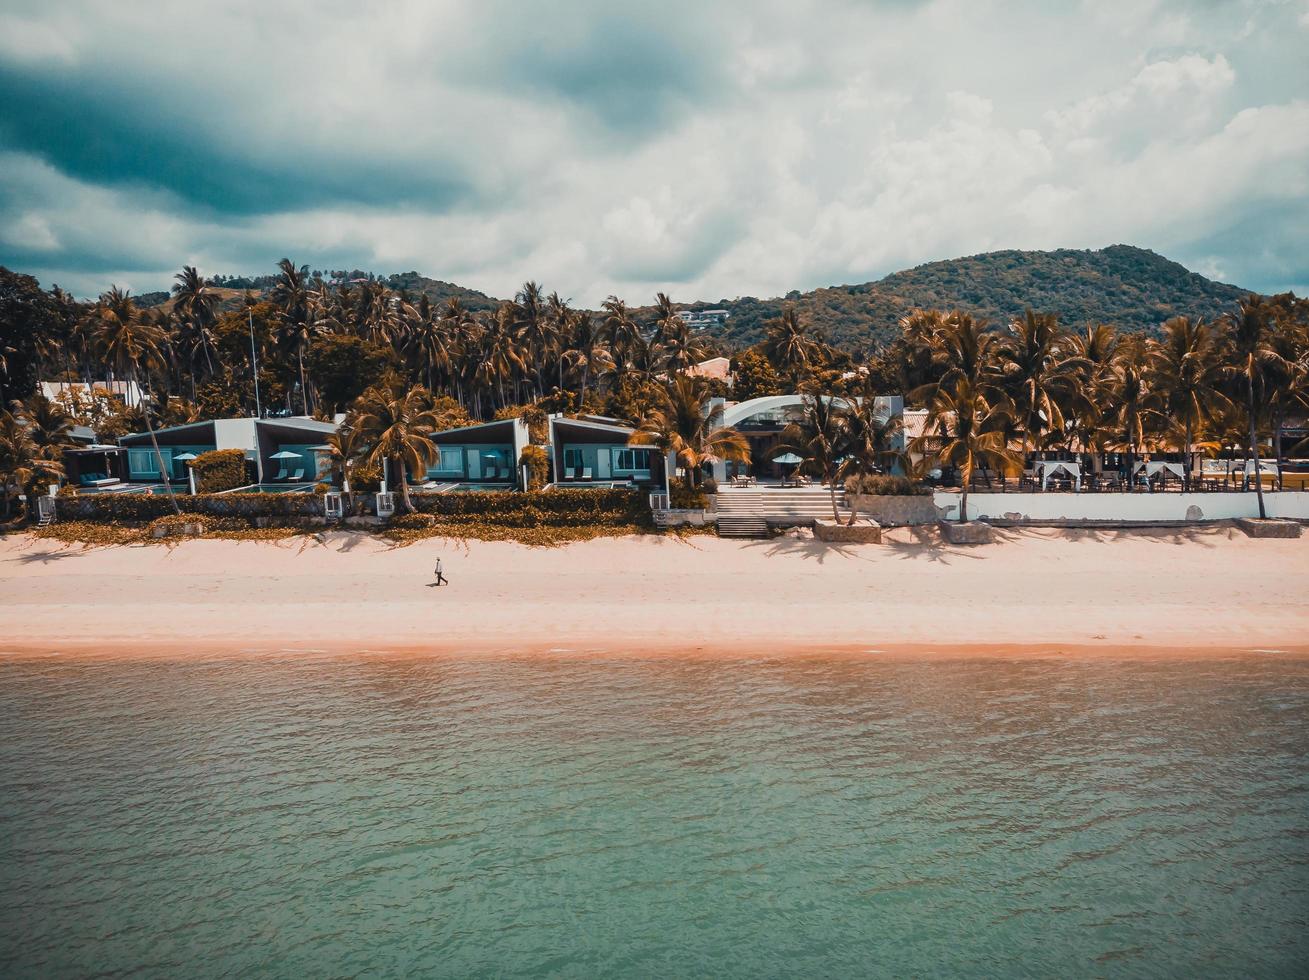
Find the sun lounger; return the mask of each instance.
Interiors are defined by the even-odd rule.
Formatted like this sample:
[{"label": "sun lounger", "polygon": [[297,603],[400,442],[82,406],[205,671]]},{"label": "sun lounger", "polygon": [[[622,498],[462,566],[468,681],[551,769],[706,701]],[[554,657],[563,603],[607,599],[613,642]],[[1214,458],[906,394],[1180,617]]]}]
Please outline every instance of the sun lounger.
[{"label": "sun lounger", "polygon": [[274,481],[279,481],[287,479],[287,471],[284,467],[280,468],[278,472],[274,478],[273,477]]},{"label": "sun lounger", "polygon": [[576,471],[575,468],[565,468],[564,475],[566,480],[571,480],[575,479],[575,475]]},{"label": "sun lounger", "polygon": [[305,471],[303,468],[294,471],[290,478],[291,481],[299,481],[303,479]]},{"label": "sun lounger", "polygon": [[588,481],[592,479],[592,470],[589,468],[582,468],[582,474],[581,479]]}]

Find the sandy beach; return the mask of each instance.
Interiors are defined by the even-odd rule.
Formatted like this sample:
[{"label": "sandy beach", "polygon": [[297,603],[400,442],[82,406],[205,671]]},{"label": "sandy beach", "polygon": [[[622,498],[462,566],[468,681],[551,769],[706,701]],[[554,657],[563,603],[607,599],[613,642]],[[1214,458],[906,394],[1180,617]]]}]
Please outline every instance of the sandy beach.
[{"label": "sandy beach", "polygon": [[[22,535],[0,539],[0,609],[6,654],[179,656],[274,652],[333,653],[408,652],[438,655],[605,655],[768,656],[828,652],[1144,652],[1197,654],[1251,650],[1309,653],[1309,609],[1303,600],[1309,541],[1249,539],[1229,527],[1152,532],[1041,530],[1008,531],[993,545],[962,549],[900,529],[882,546],[830,546],[802,536],[755,542],[647,537],[601,539],[549,549],[502,543],[434,541],[399,548],[350,532],[272,542],[198,540],[169,545],[84,548]],[[431,570],[436,556],[443,557],[450,587],[431,588]]]}]

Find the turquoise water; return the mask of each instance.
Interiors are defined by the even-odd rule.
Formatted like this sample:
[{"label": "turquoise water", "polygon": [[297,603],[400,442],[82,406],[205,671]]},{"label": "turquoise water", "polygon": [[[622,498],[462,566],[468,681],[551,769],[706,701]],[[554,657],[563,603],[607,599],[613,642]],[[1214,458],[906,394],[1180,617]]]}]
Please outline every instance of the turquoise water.
[{"label": "turquoise water", "polygon": [[0,976],[145,976],[1294,976],[1309,965],[1309,664],[1254,657],[1209,663],[1016,661],[464,662],[282,658],[184,663],[0,661]]}]

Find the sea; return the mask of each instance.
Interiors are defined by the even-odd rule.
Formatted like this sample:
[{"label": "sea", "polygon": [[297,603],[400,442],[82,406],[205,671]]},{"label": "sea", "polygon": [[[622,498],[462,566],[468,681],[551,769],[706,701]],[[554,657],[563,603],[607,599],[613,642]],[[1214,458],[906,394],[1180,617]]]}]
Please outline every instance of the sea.
[{"label": "sea", "polygon": [[1201,659],[769,657],[766,651],[733,659],[324,657],[298,654],[158,660],[0,659],[0,977],[1288,977],[1309,975],[1309,663],[1267,651]]}]

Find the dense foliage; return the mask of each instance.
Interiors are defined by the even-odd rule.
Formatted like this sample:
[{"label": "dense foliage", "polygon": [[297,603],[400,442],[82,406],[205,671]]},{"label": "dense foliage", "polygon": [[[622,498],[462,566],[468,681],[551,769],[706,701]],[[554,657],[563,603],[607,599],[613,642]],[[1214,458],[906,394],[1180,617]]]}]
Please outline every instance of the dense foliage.
[{"label": "dense foliage", "polygon": [[932,494],[931,488],[918,481],[903,476],[870,474],[862,474],[847,478],[844,484],[845,490],[849,493],[877,496],[923,496]]},{"label": "dense foliage", "polygon": [[200,493],[215,493],[248,485],[246,460],[244,451],[237,449],[227,449],[201,453],[190,465],[195,474],[196,489]]}]

